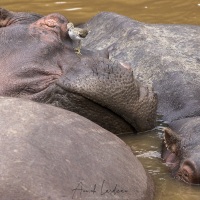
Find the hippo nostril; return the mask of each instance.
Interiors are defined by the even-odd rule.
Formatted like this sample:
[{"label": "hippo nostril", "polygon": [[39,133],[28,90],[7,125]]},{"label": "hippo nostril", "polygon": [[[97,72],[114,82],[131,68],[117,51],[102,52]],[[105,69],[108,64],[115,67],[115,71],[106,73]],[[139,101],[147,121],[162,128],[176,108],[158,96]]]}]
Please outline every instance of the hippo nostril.
[{"label": "hippo nostril", "polygon": [[190,182],[190,178],[188,173],[185,171],[179,170],[176,175],[175,178],[180,181],[182,181],[186,183],[189,183]]},{"label": "hippo nostril", "polygon": [[183,176],[183,181],[188,182],[190,182],[190,177],[188,172],[184,170],[183,171],[183,175],[182,178]]},{"label": "hippo nostril", "polygon": [[179,172],[174,178],[180,180],[182,180],[182,176]]},{"label": "hippo nostril", "polygon": [[189,174],[185,171],[184,170],[183,174],[185,177],[189,177]]},{"label": "hippo nostril", "polygon": [[188,160],[186,160],[182,163],[180,167],[179,172],[182,176],[182,179],[181,180],[187,183],[194,184],[196,183],[196,175],[197,177],[196,172],[197,172],[196,168],[195,163],[187,159]]}]

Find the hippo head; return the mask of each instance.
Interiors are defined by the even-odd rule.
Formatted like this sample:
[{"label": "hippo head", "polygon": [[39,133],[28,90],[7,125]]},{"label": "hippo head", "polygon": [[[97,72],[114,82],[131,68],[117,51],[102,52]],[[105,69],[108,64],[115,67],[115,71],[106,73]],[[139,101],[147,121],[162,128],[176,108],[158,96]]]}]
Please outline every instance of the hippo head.
[{"label": "hippo head", "polygon": [[173,177],[190,184],[200,184],[200,144],[199,146],[200,138],[200,117],[195,117],[193,118],[189,118],[177,120],[170,124],[170,128],[164,128],[164,137],[162,157],[166,163],[171,169]]},{"label": "hippo head", "polygon": [[50,104],[79,113],[107,129],[115,133],[121,133],[137,131],[142,131],[151,129],[155,126],[157,99],[151,87],[142,85],[134,78],[132,70],[127,65],[121,64],[116,61],[110,61],[106,53],[90,51],[86,49],[81,49],[82,55],[77,55],[74,51],[73,41],[69,38],[67,25],[69,21],[63,16],[56,13],[45,16],[29,13],[20,13],[10,12],[4,9],[0,9],[0,53],[1,57],[0,64],[0,95],[5,96],[11,96],[30,99],[36,101]]}]

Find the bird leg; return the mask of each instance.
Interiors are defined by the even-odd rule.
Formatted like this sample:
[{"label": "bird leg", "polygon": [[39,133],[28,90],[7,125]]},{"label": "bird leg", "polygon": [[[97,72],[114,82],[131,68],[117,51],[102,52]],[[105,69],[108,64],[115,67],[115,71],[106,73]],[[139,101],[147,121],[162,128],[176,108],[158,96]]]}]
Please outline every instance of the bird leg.
[{"label": "bird leg", "polygon": [[74,49],[76,54],[78,55],[82,55],[80,51],[81,49],[81,41],[78,41],[78,47],[77,47]]}]

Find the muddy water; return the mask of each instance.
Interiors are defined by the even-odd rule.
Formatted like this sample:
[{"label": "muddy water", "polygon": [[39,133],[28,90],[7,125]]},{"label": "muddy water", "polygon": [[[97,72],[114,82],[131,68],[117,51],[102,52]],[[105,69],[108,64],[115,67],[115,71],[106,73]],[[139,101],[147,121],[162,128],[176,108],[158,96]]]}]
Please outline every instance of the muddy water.
[{"label": "muddy water", "polygon": [[156,128],[155,130],[146,132],[147,133],[141,133],[137,135],[132,135],[128,134],[126,135],[121,135],[120,138],[126,142],[130,146],[134,153],[137,157],[142,163],[146,170],[152,175],[156,188],[156,195],[155,200],[199,200],[200,188],[189,187],[185,184],[177,181],[172,178],[166,165],[162,163],[161,156],[160,151],[161,153],[161,143],[163,135],[161,130],[163,126],[161,125]]},{"label": "muddy water", "polygon": [[147,171],[151,174],[154,180],[156,187],[156,200],[200,200],[200,187],[194,186],[190,186],[186,184],[172,178],[170,174],[169,170],[162,161],[160,157],[162,135],[162,131],[156,130],[154,131],[148,132],[144,134],[140,134],[136,136],[126,135],[120,136],[131,148],[135,153],[135,154],[142,163]]},{"label": "muddy water", "polygon": [[56,0],[34,0],[30,1],[26,0],[0,0],[0,6],[15,11],[30,11],[45,14],[54,12],[58,12],[64,15],[74,22],[79,23],[84,22],[93,16],[97,13],[103,11],[111,11],[119,13],[140,21],[154,23],[167,23],[200,24],[200,0],[191,0],[187,1],[181,0],[121,0]]},{"label": "muddy water", "polygon": [[[0,0],[0,6],[14,11],[27,11],[36,12],[45,15],[54,12],[59,12],[75,23],[79,23],[84,22],[99,12],[104,11],[113,11],[137,20],[150,23],[161,23],[200,24],[200,0],[192,0],[188,1],[182,0],[111,0],[57,0],[34,0],[30,1],[24,0]],[[143,134],[140,134],[136,136],[125,135],[120,137],[128,143],[145,167],[153,176],[156,186],[156,200],[200,200],[200,187],[192,187],[174,180],[170,175],[166,166],[162,162],[160,158],[160,146],[162,135],[162,131],[157,130]]]}]

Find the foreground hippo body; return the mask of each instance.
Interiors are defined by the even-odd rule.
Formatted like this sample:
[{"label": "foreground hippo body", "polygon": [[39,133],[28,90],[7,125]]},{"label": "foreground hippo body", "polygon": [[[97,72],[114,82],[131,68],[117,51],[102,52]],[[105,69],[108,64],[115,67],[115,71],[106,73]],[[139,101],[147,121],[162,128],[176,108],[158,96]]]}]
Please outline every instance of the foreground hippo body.
[{"label": "foreground hippo body", "polygon": [[[157,25],[141,23],[117,14],[104,12],[94,17],[87,23],[84,26],[91,30],[91,34],[84,40],[83,44],[86,48],[99,50],[107,48],[109,53],[109,58],[129,64],[133,69],[134,75],[144,83],[152,84],[158,96],[158,113],[163,116],[163,119],[168,122],[174,122],[174,126],[170,124],[171,132],[169,128],[165,130],[165,135],[168,139],[167,144],[171,151],[175,151],[177,155],[164,151],[163,155],[167,162],[172,161],[173,175],[182,180],[189,183],[200,183],[200,176],[199,148],[200,141],[196,139],[200,129],[194,129],[199,126],[200,120],[194,123],[194,119],[189,117],[200,116],[200,54],[199,50],[200,46],[200,26],[178,25]],[[181,144],[187,140],[187,148],[177,148],[177,144]],[[168,137],[173,131],[177,131],[179,136],[175,137]],[[181,120],[181,125],[177,122]],[[186,119],[187,126],[184,125]],[[171,141],[175,142],[171,146]],[[188,157],[190,162],[186,161]],[[184,126],[184,131],[181,127]]]},{"label": "foreground hippo body", "polygon": [[127,145],[116,136],[83,117],[69,111],[54,107],[20,99],[6,98],[0,97],[0,131],[1,135],[0,144],[1,175],[0,188],[0,192],[1,200],[15,199],[16,200],[28,200],[49,199],[56,200],[83,199],[115,199],[146,200],[153,199],[153,185],[151,180],[138,160]]},{"label": "foreground hippo body", "polygon": [[83,48],[81,57],[75,54],[72,43],[67,34],[67,19],[61,15],[57,14],[53,14],[43,17],[36,14],[20,13],[10,12],[0,8],[0,52],[1,56],[0,65],[0,95],[27,98],[33,100],[58,106],[81,114],[109,130],[115,133],[119,133],[141,131],[152,129],[155,125],[155,121],[157,100],[151,88],[142,85],[134,79],[131,68],[124,67],[120,64],[101,57],[99,53],[88,51]]}]

